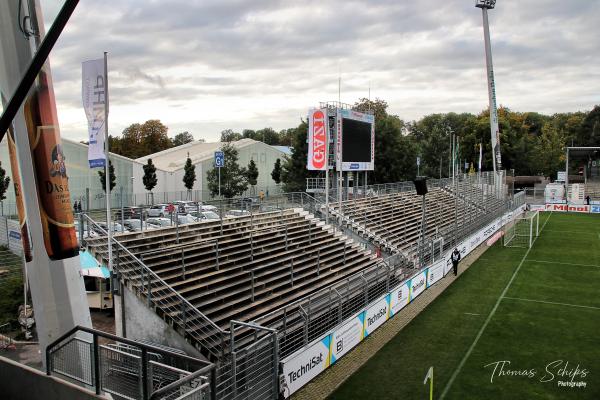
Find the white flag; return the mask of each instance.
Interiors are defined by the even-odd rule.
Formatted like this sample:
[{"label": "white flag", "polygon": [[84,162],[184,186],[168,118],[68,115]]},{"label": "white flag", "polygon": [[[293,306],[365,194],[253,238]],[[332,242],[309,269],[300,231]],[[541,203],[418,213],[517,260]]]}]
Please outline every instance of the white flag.
[{"label": "white flag", "polygon": [[108,99],[105,90],[105,80],[104,59],[89,60],[82,63],[82,100],[88,123],[89,142],[88,151],[88,159],[90,168],[105,167],[106,162],[104,149],[105,139],[105,106],[108,110]]},{"label": "white flag", "polygon": [[482,143],[480,143],[479,160],[478,168],[478,172],[481,172],[482,164]]},{"label": "white flag", "polygon": [[434,366],[430,367],[424,380],[424,384],[426,384],[428,379],[432,379],[433,377],[433,367]]}]

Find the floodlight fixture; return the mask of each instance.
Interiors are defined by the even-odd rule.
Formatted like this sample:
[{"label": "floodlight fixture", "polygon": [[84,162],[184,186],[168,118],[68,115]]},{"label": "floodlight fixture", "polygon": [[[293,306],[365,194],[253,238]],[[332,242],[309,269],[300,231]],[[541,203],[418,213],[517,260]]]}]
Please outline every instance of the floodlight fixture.
[{"label": "floodlight fixture", "polygon": [[476,7],[481,8],[489,9],[493,9],[495,6],[496,0],[476,0]]}]

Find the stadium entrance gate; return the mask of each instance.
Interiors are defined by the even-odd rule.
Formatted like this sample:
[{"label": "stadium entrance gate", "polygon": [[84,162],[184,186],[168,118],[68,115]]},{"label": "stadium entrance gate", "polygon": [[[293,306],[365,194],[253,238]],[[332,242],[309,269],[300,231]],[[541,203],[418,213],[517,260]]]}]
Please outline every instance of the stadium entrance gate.
[{"label": "stadium entrance gate", "polygon": [[277,332],[273,329],[266,328],[259,325],[235,321],[231,321],[231,336],[230,340],[231,350],[219,364],[217,372],[218,379],[217,390],[217,398],[229,400],[246,399],[273,399],[278,397],[278,380],[279,350]]}]

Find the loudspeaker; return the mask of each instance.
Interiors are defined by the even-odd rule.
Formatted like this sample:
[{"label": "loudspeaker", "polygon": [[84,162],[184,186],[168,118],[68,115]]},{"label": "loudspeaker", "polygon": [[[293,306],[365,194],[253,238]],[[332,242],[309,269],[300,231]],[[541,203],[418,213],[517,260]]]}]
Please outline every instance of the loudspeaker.
[{"label": "loudspeaker", "polygon": [[425,177],[417,177],[413,182],[415,186],[418,195],[425,195],[428,193],[427,184],[426,185],[427,178]]}]

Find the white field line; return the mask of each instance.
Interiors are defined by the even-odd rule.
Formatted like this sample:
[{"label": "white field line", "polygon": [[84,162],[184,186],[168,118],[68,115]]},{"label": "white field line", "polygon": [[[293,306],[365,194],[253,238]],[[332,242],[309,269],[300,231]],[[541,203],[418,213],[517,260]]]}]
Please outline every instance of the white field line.
[{"label": "white field line", "polygon": [[522,298],[511,297],[505,296],[504,299],[507,299],[520,301],[531,302],[547,304],[573,307],[591,309],[600,310],[600,307],[589,306],[573,304],[568,303],[554,302],[538,300]]},{"label": "white field line", "polygon": [[463,314],[477,316],[481,315],[482,314],[474,313],[470,313],[466,312]]},{"label": "white field line", "polygon": [[[532,247],[528,248],[507,284],[497,300],[494,306],[490,312],[469,348],[461,360],[458,366],[454,371],[450,379],[444,388],[440,397],[440,400],[444,399],[455,380],[480,339],[483,333],[496,311],[499,305],[518,273],[526,258],[538,237],[533,240]],[[550,214],[540,229],[540,235],[548,221],[553,214]]]},{"label": "white field line", "polygon": [[588,264],[569,263],[563,262],[550,261],[540,260],[536,260],[528,259],[530,260],[526,260],[526,262],[531,263],[539,263],[556,264],[563,265],[576,266],[589,267],[600,268],[600,265]]},{"label": "white field line", "polygon": [[555,233],[565,233],[583,235],[600,235],[600,233],[596,232],[590,232],[589,230],[583,231],[574,231],[568,230],[570,231],[564,230],[546,230],[546,232]]}]

